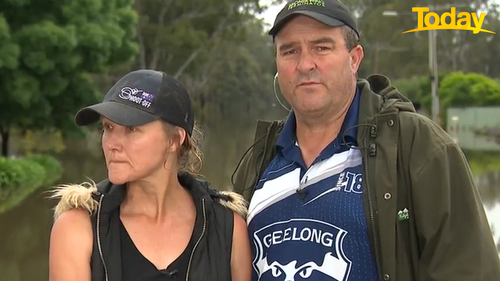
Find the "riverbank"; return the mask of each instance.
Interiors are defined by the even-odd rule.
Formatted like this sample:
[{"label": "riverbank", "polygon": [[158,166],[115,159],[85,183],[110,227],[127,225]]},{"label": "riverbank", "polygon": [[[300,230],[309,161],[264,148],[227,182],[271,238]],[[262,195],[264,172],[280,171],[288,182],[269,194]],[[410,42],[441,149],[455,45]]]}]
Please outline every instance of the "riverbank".
[{"label": "riverbank", "polygon": [[60,179],[63,173],[63,168],[60,162],[52,156],[46,155],[40,155],[36,154],[20,158],[12,158],[0,157],[0,213],[5,212],[15,207],[36,190],[43,187],[50,186]]}]

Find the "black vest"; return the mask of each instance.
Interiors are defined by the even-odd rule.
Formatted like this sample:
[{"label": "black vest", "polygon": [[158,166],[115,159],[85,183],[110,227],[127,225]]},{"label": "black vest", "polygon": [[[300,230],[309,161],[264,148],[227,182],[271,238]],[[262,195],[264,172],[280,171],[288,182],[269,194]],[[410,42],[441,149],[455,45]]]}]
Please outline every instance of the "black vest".
[{"label": "black vest", "polygon": [[[233,211],[222,206],[215,200],[224,199],[225,196],[210,188],[206,182],[199,180],[188,174],[181,174],[179,178],[180,183],[189,191],[193,198],[197,213],[197,218],[203,222],[203,227],[201,233],[195,233],[196,244],[191,252],[186,281],[231,281],[231,255],[234,219]],[[125,197],[125,187],[113,185],[108,179],[97,184],[99,192],[94,195],[99,204],[97,211],[93,214],[91,219],[94,234],[93,249],[91,261],[92,281],[122,281],[120,229],[119,207]]]}]

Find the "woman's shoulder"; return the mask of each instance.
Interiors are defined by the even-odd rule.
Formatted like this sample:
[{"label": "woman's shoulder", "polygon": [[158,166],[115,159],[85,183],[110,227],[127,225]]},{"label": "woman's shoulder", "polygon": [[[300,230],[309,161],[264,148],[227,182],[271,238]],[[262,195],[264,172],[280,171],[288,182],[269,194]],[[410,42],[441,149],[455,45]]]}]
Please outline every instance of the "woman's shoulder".
[{"label": "woman's shoulder", "polygon": [[54,187],[51,192],[50,198],[58,201],[54,209],[54,220],[56,220],[63,214],[69,211],[76,216],[83,214],[92,215],[97,210],[98,204],[97,197],[99,193],[98,189],[95,183],[84,182],[80,184],[62,184]]},{"label": "woman's shoulder", "polygon": [[235,213],[245,219],[247,215],[248,203],[244,198],[244,197],[237,193],[232,191],[219,190],[213,187],[205,178],[197,177],[189,173],[182,173],[179,178],[181,185],[187,187],[196,202],[199,198],[209,198],[210,202],[212,202],[215,209],[225,212]]},{"label": "woman's shoulder", "polygon": [[70,209],[60,214],[55,220],[50,233],[49,262],[50,273],[51,279],[64,280],[90,280],[90,276],[91,272],[89,264],[90,264],[93,246],[93,234],[90,217],[86,211],[81,209]]},{"label": "woman's shoulder", "polygon": [[231,191],[222,191],[214,190],[214,194],[212,197],[215,203],[220,206],[240,216],[245,220],[247,215],[248,209],[248,202],[239,194],[235,192]]}]

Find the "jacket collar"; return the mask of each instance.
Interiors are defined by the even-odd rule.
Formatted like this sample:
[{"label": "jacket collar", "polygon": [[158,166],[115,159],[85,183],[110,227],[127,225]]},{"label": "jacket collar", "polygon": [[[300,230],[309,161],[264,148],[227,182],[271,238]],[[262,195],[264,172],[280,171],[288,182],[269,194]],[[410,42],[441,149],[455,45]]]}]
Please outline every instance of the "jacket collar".
[{"label": "jacket collar", "polygon": [[[220,192],[210,187],[208,182],[205,180],[199,179],[188,173],[179,173],[178,177],[180,184],[187,189],[193,198],[195,205],[198,205],[202,198],[206,198],[207,203],[217,200],[231,200],[228,195]],[[98,192],[94,195],[99,198],[101,195],[105,195],[102,201],[101,212],[108,213],[118,209],[121,204],[124,200],[126,195],[126,185],[115,185],[107,179],[97,184],[97,188]]]},{"label": "jacket collar", "polygon": [[361,97],[358,123],[364,123],[371,118],[387,110],[401,111],[399,110],[415,112],[415,109],[411,101],[399,92],[396,87],[394,87],[388,77],[377,74],[369,76],[365,79],[358,79],[358,86],[362,92]]}]

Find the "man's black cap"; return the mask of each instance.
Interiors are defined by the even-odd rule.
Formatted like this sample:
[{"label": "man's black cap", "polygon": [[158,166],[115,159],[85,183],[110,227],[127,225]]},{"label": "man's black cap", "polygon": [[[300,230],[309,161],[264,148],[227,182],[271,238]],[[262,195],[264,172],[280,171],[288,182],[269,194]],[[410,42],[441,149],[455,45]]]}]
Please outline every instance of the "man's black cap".
[{"label": "man's black cap", "polygon": [[78,111],[75,117],[76,124],[80,126],[85,126],[99,121],[101,115],[120,125],[127,126],[139,126],[160,119],[185,129],[190,136],[194,126],[194,115],[190,96],[184,86],[177,80],[173,77],[163,72],[143,69],[130,72],[121,78],[108,92],[101,103],[85,107]]},{"label": "man's black cap", "polygon": [[359,37],[359,33],[355,19],[353,15],[343,3],[337,0],[297,0],[293,1],[289,1],[277,15],[273,26],[268,33],[274,37],[290,19],[297,15],[302,15],[310,17],[328,26],[335,27],[347,25],[355,31]]}]

